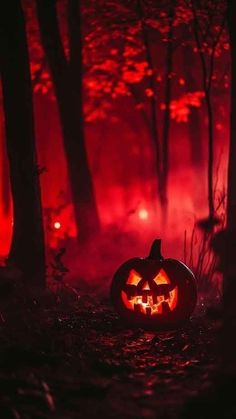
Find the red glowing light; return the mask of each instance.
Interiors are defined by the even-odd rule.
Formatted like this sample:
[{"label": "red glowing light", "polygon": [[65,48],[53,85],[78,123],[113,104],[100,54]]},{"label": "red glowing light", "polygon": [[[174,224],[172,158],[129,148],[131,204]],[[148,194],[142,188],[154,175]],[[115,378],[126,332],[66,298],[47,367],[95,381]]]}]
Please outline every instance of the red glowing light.
[{"label": "red glowing light", "polygon": [[59,229],[61,228],[61,223],[57,221],[57,222],[54,223],[54,228],[58,230]]},{"label": "red glowing light", "polygon": [[149,214],[147,210],[145,209],[140,209],[138,213],[139,218],[143,220],[147,220],[149,216]]}]

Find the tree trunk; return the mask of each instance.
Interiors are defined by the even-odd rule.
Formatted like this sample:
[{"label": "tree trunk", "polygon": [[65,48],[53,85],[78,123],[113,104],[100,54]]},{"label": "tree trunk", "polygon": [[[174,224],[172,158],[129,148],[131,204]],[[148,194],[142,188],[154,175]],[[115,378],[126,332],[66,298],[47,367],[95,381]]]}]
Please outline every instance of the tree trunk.
[{"label": "tree trunk", "polygon": [[82,69],[81,46],[81,33],[78,1],[70,0],[68,5],[69,19],[69,28],[70,58],[67,62],[64,52],[60,36],[56,12],[56,4],[55,0],[43,1],[45,0],[37,0],[37,10],[42,42],[49,66],[53,82],[58,105],[59,112],[63,135],[64,147],[67,163],[69,179],[74,207],[74,212],[78,235],[79,242],[83,242],[94,234],[99,232],[100,226],[89,165],[85,145],[83,126],[82,93]]},{"label": "tree trunk", "polygon": [[[188,125],[190,146],[191,160],[193,167],[198,170],[202,167],[204,162],[203,153],[203,148],[201,136],[201,124],[199,108],[193,106],[189,115]],[[185,72],[184,76],[186,80],[186,93],[199,90],[199,89],[194,77],[193,70],[195,67],[195,55],[197,54],[193,54],[192,49],[187,45],[183,50],[183,65]]]},{"label": "tree trunk", "polygon": [[213,192],[214,194],[213,182],[214,172],[213,174],[214,164],[214,122],[212,104],[211,97],[212,75],[213,77],[214,64],[215,50],[220,36],[221,30],[219,33],[214,44],[211,49],[212,49],[209,61],[205,58],[204,53],[202,50],[201,40],[199,36],[200,34],[200,27],[198,19],[196,12],[196,6],[193,0],[191,0],[193,13],[194,17],[193,22],[193,28],[197,46],[202,68],[203,85],[203,89],[205,94],[205,100],[208,123],[208,169],[207,173],[208,193],[208,216],[209,220],[213,220],[215,214],[214,203],[214,199]]},{"label": "tree trunk", "polygon": [[236,29],[235,25],[236,9],[236,4],[228,0],[228,22],[231,50],[231,93],[230,138],[228,173],[228,189],[227,212],[227,226],[224,244],[224,254],[221,254],[224,264],[224,286],[223,293],[224,313],[223,336],[222,342],[223,350],[223,371],[232,374],[236,374],[236,362],[235,358],[236,348],[236,341],[235,337],[236,333],[236,252],[236,112],[236,37]]},{"label": "tree trunk", "polygon": [[45,283],[44,237],[43,233],[40,188],[37,167],[35,144],[32,92],[30,78],[29,62],[24,21],[20,0],[14,0],[4,3],[1,8],[1,70],[5,119],[7,151],[9,162],[11,187],[12,191],[14,216],[13,235],[9,257],[9,263],[19,267],[25,279],[31,281],[34,285],[43,287]]},{"label": "tree trunk", "polygon": [[213,219],[215,211],[214,208],[213,182],[213,176],[214,154],[214,128],[213,113],[211,99],[211,93],[209,89],[205,90],[205,94],[206,106],[208,118],[208,174],[207,178],[208,182],[208,201],[209,215],[209,219]]},{"label": "tree trunk", "polygon": [[169,165],[169,142],[170,120],[170,112],[171,90],[171,84],[172,84],[171,80],[173,68],[173,21],[175,9],[175,2],[174,1],[170,8],[169,13],[169,25],[168,38],[166,50],[166,67],[165,90],[165,109],[163,123],[163,134],[162,138],[163,150],[163,171],[162,175],[163,177],[162,182],[163,188],[165,195],[165,201],[164,203],[166,207],[168,204],[168,187]]},{"label": "tree trunk", "polygon": [[150,123],[148,120],[148,126],[149,128],[153,146],[155,163],[158,182],[158,193],[160,200],[161,205],[165,205],[166,199],[166,192],[164,188],[163,182],[162,169],[162,153],[159,135],[158,130],[158,113],[157,94],[156,89],[155,74],[153,70],[153,64],[150,44],[147,30],[146,25],[144,19],[144,14],[142,2],[141,0],[137,0],[137,10],[138,16],[141,22],[142,33],[143,43],[144,44],[146,57],[149,69],[152,70],[152,74],[149,77],[149,88],[153,94],[150,97]]},{"label": "tree trunk", "polygon": [[3,114],[0,123],[1,124],[0,129],[0,134],[2,139],[1,148],[0,154],[1,154],[2,177],[1,194],[1,199],[2,203],[3,213],[6,216],[8,216],[10,212],[10,205],[11,201],[10,188],[10,182],[9,175],[8,160],[5,141],[5,131]]},{"label": "tree trunk", "polygon": [[[191,163],[194,171],[193,188],[193,201],[195,210],[198,211],[201,207],[205,206],[205,201],[207,194],[207,190],[205,184],[204,155],[202,135],[203,136],[201,121],[201,110],[197,107],[192,107],[189,114],[187,125],[190,150]],[[183,67],[185,72],[184,77],[186,81],[186,93],[198,91],[199,88],[194,72],[198,64],[197,60],[199,57],[194,54],[190,46],[185,46],[183,49]]]}]

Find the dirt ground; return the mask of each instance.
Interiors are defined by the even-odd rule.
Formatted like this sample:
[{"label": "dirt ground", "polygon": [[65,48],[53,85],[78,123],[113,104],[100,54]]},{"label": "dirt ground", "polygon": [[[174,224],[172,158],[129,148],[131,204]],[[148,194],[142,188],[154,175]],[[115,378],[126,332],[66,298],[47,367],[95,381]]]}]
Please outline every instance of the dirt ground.
[{"label": "dirt ground", "polygon": [[[36,298],[26,299],[4,300],[1,306],[0,327],[0,418],[66,418],[164,418],[168,419],[218,417],[216,413],[212,416],[206,412],[204,398],[217,380],[217,341],[219,321],[202,315],[195,316],[187,325],[178,330],[163,332],[132,330],[123,325],[111,306],[109,300],[83,295],[76,301],[53,300],[50,296],[43,302]],[[236,418],[232,405],[227,417],[220,410],[220,418]],[[216,407],[217,394],[212,399]]]}]

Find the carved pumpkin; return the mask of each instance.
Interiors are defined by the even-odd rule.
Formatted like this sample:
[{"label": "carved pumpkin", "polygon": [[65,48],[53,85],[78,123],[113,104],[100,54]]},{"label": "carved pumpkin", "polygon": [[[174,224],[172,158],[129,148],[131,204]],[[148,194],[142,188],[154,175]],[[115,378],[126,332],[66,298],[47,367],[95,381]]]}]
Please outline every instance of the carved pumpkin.
[{"label": "carved pumpkin", "polygon": [[147,258],[134,258],[127,261],[118,269],[114,276],[111,287],[111,298],[116,309],[123,319],[129,323],[139,326],[147,326],[161,328],[176,326],[189,318],[195,307],[197,295],[195,279],[193,274],[185,264],[175,259],[164,259],[161,255],[161,240],[155,240],[152,245],[150,253]]}]

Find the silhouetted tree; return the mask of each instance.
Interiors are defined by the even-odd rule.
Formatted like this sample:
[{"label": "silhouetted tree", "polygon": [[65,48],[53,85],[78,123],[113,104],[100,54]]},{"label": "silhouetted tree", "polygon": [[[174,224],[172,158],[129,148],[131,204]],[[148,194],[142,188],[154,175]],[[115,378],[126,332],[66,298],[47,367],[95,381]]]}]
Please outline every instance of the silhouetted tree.
[{"label": "silhouetted tree", "polygon": [[229,152],[228,175],[227,216],[227,225],[224,243],[224,250],[221,256],[223,258],[224,278],[223,300],[224,306],[223,346],[223,354],[224,368],[231,373],[236,373],[236,363],[235,359],[236,347],[236,341],[235,337],[236,333],[236,252],[236,116],[235,112],[236,108],[236,28],[235,24],[236,10],[236,4],[230,0],[228,0],[227,18],[229,31],[231,54],[231,103],[230,126],[230,143]]},{"label": "silhouetted tree", "polygon": [[3,209],[3,214],[8,215],[10,211],[10,190],[9,173],[7,161],[7,157],[5,141],[5,131],[3,114],[0,122],[1,126],[1,136],[3,140],[1,146],[1,152],[2,156],[1,163],[3,169],[2,172],[2,176],[1,189],[2,189],[1,193],[1,197]]},{"label": "silhouetted tree", "polygon": [[[152,93],[150,97],[150,118],[147,117],[146,113],[142,111],[144,119],[147,124],[151,136],[154,154],[155,163],[155,167],[157,175],[158,185],[158,192],[161,204],[166,200],[165,191],[163,190],[162,183],[162,156],[160,140],[158,130],[158,111],[157,96],[156,85],[153,60],[150,42],[149,37],[149,29],[145,21],[145,14],[143,8],[143,4],[141,0],[137,0],[137,17],[140,22],[141,26],[141,35],[144,48],[144,54],[145,54],[148,66],[152,73],[148,79],[148,87]],[[132,92],[135,97],[135,87],[130,86]],[[137,102],[140,100],[138,98]]]},{"label": "silhouetted tree", "polygon": [[[214,202],[214,181],[213,183],[214,175],[214,116],[212,104],[212,87],[214,71],[216,50],[225,25],[225,15],[221,16],[220,25],[217,26],[218,31],[215,31],[213,23],[214,19],[214,15],[217,11],[217,6],[221,5],[220,1],[216,6],[215,3],[208,2],[209,12],[209,16],[205,31],[202,30],[201,19],[201,15],[198,14],[200,6],[200,3],[196,0],[191,0],[193,15],[193,29],[201,64],[202,73],[203,89],[205,96],[205,101],[208,124],[208,177],[207,175],[208,183],[208,214],[209,220],[214,220],[215,213]],[[206,43],[210,51],[210,55],[203,52]],[[211,38],[210,42],[207,38]]]},{"label": "silhouetted tree", "polygon": [[163,129],[162,142],[163,148],[162,157],[163,163],[162,180],[161,182],[163,191],[164,199],[164,205],[167,205],[168,199],[168,190],[169,162],[169,157],[170,147],[169,143],[170,121],[170,105],[172,97],[172,93],[171,91],[172,85],[171,78],[172,80],[173,64],[173,51],[174,47],[173,42],[173,32],[174,28],[173,26],[175,11],[175,1],[172,1],[169,6],[167,11],[168,21],[167,46],[166,45],[165,72],[165,89],[164,100],[165,106],[163,122]]},{"label": "silhouetted tree", "polygon": [[[204,161],[203,154],[202,136],[201,127],[201,119],[200,112],[198,107],[193,107],[189,114],[188,125],[188,131],[190,143],[191,162],[196,170],[198,170],[200,165],[200,170],[202,169],[203,159]],[[184,74],[186,82],[186,92],[191,91],[198,91],[198,86],[195,77],[195,73],[198,62],[197,64],[196,54],[194,54],[191,46],[186,46],[183,50],[183,66]]]},{"label": "silhouetted tree", "polygon": [[64,146],[67,162],[69,179],[74,207],[75,219],[78,232],[78,239],[82,242],[90,236],[99,232],[100,226],[89,165],[86,151],[83,124],[82,78],[81,28],[80,15],[80,2],[76,0],[68,0],[69,59],[66,57],[60,35],[57,17],[56,4],[56,0],[37,0],[37,12],[40,29],[42,43],[51,74],[58,106],[63,135]]},{"label": "silhouetted tree", "polygon": [[3,2],[1,9],[1,70],[6,137],[7,151],[9,162],[11,187],[12,191],[14,217],[12,242],[8,262],[19,268],[22,272],[25,280],[31,281],[33,285],[44,286],[45,278],[44,241],[41,206],[40,189],[38,174],[38,168],[36,159],[32,94],[27,46],[24,19],[20,0],[13,0],[9,2]]}]

